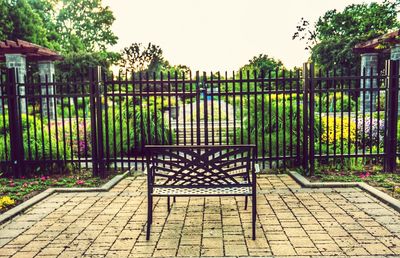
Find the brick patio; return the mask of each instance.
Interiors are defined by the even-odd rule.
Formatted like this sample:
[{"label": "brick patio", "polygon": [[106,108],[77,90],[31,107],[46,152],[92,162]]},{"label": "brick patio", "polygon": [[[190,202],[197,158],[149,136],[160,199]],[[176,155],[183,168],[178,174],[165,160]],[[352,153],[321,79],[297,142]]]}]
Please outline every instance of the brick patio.
[{"label": "brick patio", "polygon": [[358,188],[338,188],[310,189],[302,188],[288,175],[261,175],[259,179],[258,203],[257,240],[251,240],[250,209],[244,210],[244,198],[227,197],[197,198],[178,198],[169,215],[167,212],[165,199],[155,199],[154,223],[150,241],[145,241],[146,205],[146,178],[142,176],[125,178],[109,192],[95,193],[56,193],[29,209],[25,213],[0,227],[0,257],[105,257],[218,256],[331,256],[339,255],[348,256],[370,255],[393,256],[400,255],[400,218],[399,213]]}]

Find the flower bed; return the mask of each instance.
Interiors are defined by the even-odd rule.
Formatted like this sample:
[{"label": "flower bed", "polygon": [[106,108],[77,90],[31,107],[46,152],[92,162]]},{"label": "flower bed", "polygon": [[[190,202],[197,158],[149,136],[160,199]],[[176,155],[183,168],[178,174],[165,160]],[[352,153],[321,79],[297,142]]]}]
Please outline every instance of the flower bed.
[{"label": "flower bed", "polygon": [[92,177],[91,172],[89,171],[83,171],[80,173],[68,176],[66,175],[38,176],[30,178],[21,178],[17,179],[7,178],[0,178],[0,214],[41,192],[51,187],[96,187],[105,183],[112,175],[108,178],[104,179],[97,177]]},{"label": "flower bed", "polygon": [[364,182],[376,188],[385,192],[395,198],[400,199],[400,174],[390,173],[381,173],[380,168],[374,167],[366,167],[366,169],[362,171],[343,172],[343,171],[325,169],[317,172],[315,176],[310,178],[311,181],[334,182]]}]

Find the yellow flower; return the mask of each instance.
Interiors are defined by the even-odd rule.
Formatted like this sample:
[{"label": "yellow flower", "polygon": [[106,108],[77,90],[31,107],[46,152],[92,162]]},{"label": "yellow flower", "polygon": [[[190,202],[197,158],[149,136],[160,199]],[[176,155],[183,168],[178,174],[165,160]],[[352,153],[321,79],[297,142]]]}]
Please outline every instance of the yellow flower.
[{"label": "yellow flower", "polygon": [[1,197],[0,198],[0,210],[7,207],[7,206],[14,205],[15,203],[15,201],[8,196],[3,196]]},{"label": "yellow flower", "polygon": [[342,118],[338,117],[334,118],[335,117],[325,117],[321,119],[322,127],[322,131],[321,140],[326,143],[333,143],[336,139],[336,142],[341,142],[342,140],[346,142],[354,142],[356,137],[356,124],[350,119],[346,117]]}]

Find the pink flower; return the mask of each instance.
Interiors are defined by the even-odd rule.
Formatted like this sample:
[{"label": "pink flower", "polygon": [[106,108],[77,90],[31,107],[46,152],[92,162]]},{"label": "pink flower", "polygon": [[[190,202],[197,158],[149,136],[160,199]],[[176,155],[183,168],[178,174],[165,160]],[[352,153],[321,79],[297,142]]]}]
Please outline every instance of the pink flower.
[{"label": "pink flower", "polygon": [[15,185],[15,183],[14,182],[10,182],[9,185],[10,187],[14,187]]},{"label": "pink flower", "polygon": [[77,180],[76,183],[77,185],[81,185],[85,183],[85,181],[83,180]]},{"label": "pink flower", "polygon": [[45,175],[44,177],[43,175],[41,178],[41,181],[45,181],[46,179]]},{"label": "pink flower", "polygon": [[364,179],[365,179],[365,178],[370,176],[370,173],[368,172],[364,172],[366,173],[361,173],[359,176],[359,178]]},{"label": "pink flower", "polygon": [[29,185],[26,183],[25,183],[21,186],[26,187]]}]

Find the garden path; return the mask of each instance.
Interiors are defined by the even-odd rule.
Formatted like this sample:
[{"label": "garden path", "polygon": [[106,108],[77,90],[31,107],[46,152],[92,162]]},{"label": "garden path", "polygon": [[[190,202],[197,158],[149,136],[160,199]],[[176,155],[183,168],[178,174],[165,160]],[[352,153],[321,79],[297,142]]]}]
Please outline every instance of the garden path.
[{"label": "garden path", "polygon": [[[205,114],[205,106],[204,101],[201,101],[199,106],[200,116],[199,121],[200,143],[205,145],[205,139],[207,138],[209,143],[218,144],[227,144],[227,137],[232,136],[235,128],[240,129],[240,121],[234,119],[234,107],[222,100],[220,102],[216,100],[207,100],[207,116]],[[184,106],[180,106],[177,117],[177,120],[173,120],[171,127],[176,131],[178,131],[177,136],[177,141],[180,143],[196,144],[198,136],[197,133],[197,121],[196,102],[192,103],[184,104]],[[205,119],[207,117],[208,134],[206,138],[206,133]]]}]

